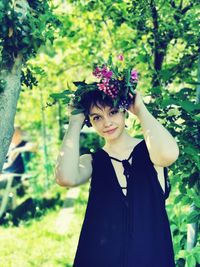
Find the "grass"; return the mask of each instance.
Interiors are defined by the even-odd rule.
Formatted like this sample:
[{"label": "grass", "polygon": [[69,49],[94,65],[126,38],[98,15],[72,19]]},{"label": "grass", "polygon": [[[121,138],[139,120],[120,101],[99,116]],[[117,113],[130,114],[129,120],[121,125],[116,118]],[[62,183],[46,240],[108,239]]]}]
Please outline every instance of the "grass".
[{"label": "grass", "polygon": [[43,216],[38,219],[32,219],[24,223],[17,227],[5,226],[0,226],[0,267],[71,267],[72,265],[77,245],[86,205],[88,192],[88,184],[81,186],[80,198],[75,201],[75,215],[73,220],[70,225],[67,233],[63,235],[56,232],[56,221],[61,207],[58,207],[54,210],[48,210]]}]

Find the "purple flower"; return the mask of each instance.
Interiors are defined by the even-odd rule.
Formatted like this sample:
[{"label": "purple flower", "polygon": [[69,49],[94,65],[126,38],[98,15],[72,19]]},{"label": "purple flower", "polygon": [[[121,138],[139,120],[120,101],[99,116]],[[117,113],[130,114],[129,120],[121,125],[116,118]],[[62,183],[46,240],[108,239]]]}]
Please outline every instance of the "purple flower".
[{"label": "purple flower", "polygon": [[121,54],[119,54],[117,58],[119,59],[117,60],[123,61],[124,60],[124,56]]},{"label": "purple flower", "polygon": [[101,78],[101,69],[99,67],[95,67],[97,68],[93,71],[93,75],[98,78]]},{"label": "purple flower", "polygon": [[113,73],[112,71],[108,71],[105,77],[109,79],[112,77]]},{"label": "purple flower", "polygon": [[98,78],[104,78],[108,80],[112,77],[113,73],[113,72],[108,69],[107,68],[104,64],[102,68],[96,67],[97,68],[93,71],[93,75]]},{"label": "purple flower", "polygon": [[123,109],[127,110],[129,107],[131,103],[130,100],[126,99],[121,99],[119,103],[119,104],[118,108],[122,110],[125,110]]},{"label": "purple flower", "polygon": [[131,73],[131,79],[135,81],[138,81],[138,74],[136,70],[132,70]]},{"label": "purple flower", "polygon": [[102,76],[105,78],[110,79],[112,77],[113,73],[113,72],[109,70],[105,67],[104,67],[101,72]]}]

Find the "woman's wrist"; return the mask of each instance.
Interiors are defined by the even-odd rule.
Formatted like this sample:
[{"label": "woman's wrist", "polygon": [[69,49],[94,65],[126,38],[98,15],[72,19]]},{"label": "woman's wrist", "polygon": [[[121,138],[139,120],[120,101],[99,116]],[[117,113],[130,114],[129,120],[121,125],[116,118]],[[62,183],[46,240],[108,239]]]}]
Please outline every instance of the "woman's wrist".
[{"label": "woman's wrist", "polygon": [[135,111],[135,114],[139,120],[142,120],[144,117],[145,116],[148,114],[149,114],[149,112],[147,108],[143,102],[139,108],[138,109],[136,113]]},{"label": "woman's wrist", "polygon": [[74,127],[79,129],[80,128],[81,129],[83,125],[84,121],[83,119],[71,118],[69,120],[69,127]]}]

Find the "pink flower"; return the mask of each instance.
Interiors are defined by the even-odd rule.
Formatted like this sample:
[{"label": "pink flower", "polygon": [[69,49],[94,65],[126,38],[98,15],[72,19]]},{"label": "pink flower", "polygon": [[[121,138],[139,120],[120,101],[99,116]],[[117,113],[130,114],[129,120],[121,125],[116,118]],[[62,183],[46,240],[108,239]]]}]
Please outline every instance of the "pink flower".
[{"label": "pink flower", "polygon": [[102,84],[97,84],[97,85],[99,89],[100,90],[105,92],[106,90],[106,85],[101,83]]},{"label": "pink flower", "polygon": [[131,73],[131,79],[135,81],[138,81],[138,74],[136,70],[132,70]]},{"label": "pink flower", "polygon": [[124,60],[124,56],[121,54],[119,54],[117,58],[119,59],[117,60],[123,61]]},{"label": "pink flower", "polygon": [[107,78],[102,79],[101,81],[104,85],[108,85],[109,83],[109,79]]}]

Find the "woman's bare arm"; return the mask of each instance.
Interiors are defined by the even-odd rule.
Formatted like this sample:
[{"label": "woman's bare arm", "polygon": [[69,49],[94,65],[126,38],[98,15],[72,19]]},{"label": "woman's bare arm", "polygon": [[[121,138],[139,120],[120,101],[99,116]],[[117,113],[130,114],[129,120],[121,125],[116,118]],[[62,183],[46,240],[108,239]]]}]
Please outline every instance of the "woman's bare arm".
[{"label": "woman's bare arm", "polygon": [[137,116],[140,121],[146,143],[150,156],[151,160],[154,164],[158,166],[165,167],[170,165],[175,162],[178,157],[179,153],[179,149],[175,139],[163,125],[156,120],[153,116],[148,110],[142,100],[142,98],[139,92],[137,92],[135,102],[130,109],[131,112]]},{"label": "woman's bare arm", "polygon": [[59,185],[68,187],[72,187],[83,183],[87,181],[91,176],[92,171],[91,156],[88,154],[80,156],[80,152],[79,151],[80,147],[79,142],[80,144],[80,133],[84,119],[84,115],[80,114],[78,115],[73,115],[70,119],[69,126],[67,131],[64,137],[58,157],[55,172],[56,181]]}]

